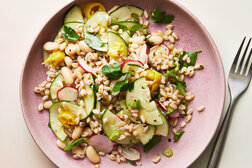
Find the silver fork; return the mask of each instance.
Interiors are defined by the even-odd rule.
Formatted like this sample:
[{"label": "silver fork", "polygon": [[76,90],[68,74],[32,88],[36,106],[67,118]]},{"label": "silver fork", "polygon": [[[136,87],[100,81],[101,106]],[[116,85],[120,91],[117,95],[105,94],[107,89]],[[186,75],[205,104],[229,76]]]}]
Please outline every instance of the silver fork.
[{"label": "silver fork", "polygon": [[[223,149],[225,140],[226,138],[232,115],[234,106],[235,106],[237,100],[242,93],[246,91],[251,80],[252,72],[252,66],[249,65],[251,54],[252,56],[252,49],[251,49],[247,58],[246,60],[245,58],[246,54],[249,47],[250,41],[251,43],[251,37],[246,47],[239,63],[238,65],[238,62],[246,37],[244,37],[231,67],[228,78],[228,84],[231,98],[229,106],[227,111],[225,115],[219,131],[215,142],[215,146],[212,151],[209,162],[208,163],[207,168],[217,168]],[[245,64],[243,70],[242,67],[243,63],[244,64]]]}]

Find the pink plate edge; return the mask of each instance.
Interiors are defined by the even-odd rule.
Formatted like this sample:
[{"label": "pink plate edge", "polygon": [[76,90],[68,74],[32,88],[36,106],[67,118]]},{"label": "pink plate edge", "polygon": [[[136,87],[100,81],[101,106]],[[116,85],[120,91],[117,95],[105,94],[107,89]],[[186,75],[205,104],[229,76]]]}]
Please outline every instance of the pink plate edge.
[{"label": "pink plate edge", "polygon": [[[223,97],[221,104],[222,104],[222,112],[220,113],[219,114],[218,119],[219,117],[218,123],[220,123],[221,117],[223,112],[225,102],[226,88],[226,82],[223,64],[218,50],[216,45],[210,34],[205,27],[197,17],[186,8],[175,0],[171,0],[170,2],[174,4],[180,8],[188,14],[200,27],[209,40],[213,48],[218,60],[218,66],[221,70],[221,74],[220,74],[223,78],[220,79],[223,80],[219,82],[223,85],[221,85],[223,88],[222,92],[220,93],[220,97]],[[19,84],[19,89],[20,103],[23,116],[26,125],[33,139],[39,148],[48,159],[57,166],[58,166],[55,162],[48,157],[35,140],[33,133],[30,130],[30,126],[28,122],[27,121],[27,117],[25,113],[24,114],[23,100],[22,96],[23,80],[24,71],[29,54],[33,46],[34,42],[38,37],[40,33],[41,32],[39,32],[32,42],[30,49],[27,55],[22,68]],[[217,129],[219,124],[215,126],[214,131],[215,129],[214,134],[211,135],[211,137],[207,143],[207,144],[194,160],[185,167],[188,167],[199,158],[199,157],[205,150],[211,141],[216,132]],[[41,31],[54,16],[63,8],[71,4],[75,4],[75,1],[72,1],[72,2],[61,5],[63,6],[60,10],[56,9],[55,8],[54,15],[42,26]]]}]

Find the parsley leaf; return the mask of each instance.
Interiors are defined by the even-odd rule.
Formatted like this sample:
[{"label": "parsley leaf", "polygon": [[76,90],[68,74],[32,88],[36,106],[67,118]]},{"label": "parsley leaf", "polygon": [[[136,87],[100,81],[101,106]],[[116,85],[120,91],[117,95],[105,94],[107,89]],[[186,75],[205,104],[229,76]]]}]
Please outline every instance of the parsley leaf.
[{"label": "parsley leaf", "polygon": [[164,76],[171,77],[175,80],[176,86],[176,88],[180,91],[182,95],[185,95],[186,94],[185,90],[186,88],[186,84],[183,80],[182,82],[177,75],[176,69],[172,69],[172,70],[165,74]]},{"label": "parsley leaf", "polygon": [[96,36],[95,34],[87,33],[85,33],[85,39],[89,47],[94,48],[92,49],[98,50],[103,52],[107,50],[106,43],[104,43],[101,39],[99,34],[97,32]]},{"label": "parsley leaf", "polygon": [[132,161],[133,160],[128,160],[129,163],[134,166],[137,166],[136,162]]},{"label": "parsley leaf", "polygon": [[133,103],[135,102],[131,103],[129,103],[128,106],[132,107],[134,109],[138,109],[142,107],[139,99],[138,98],[137,102]]},{"label": "parsley leaf", "polygon": [[112,64],[103,65],[102,68],[102,73],[106,76],[107,76],[109,80],[116,80],[122,77],[125,74],[121,71],[121,67],[119,63],[114,63]]},{"label": "parsley leaf", "polygon": [[[202,51],[192,51],[188,52],[184,51],[182,54],[181,56],[180,54],[179,60],[180,66],[181,64],[180,68],[185,67],[194,66],[196,62],[197,57],[197,53],[199,53]],[[190,63],[188,63],[184,61],[183,62],[183,58],[185,55],[189,55],[188,56],[190,59],[191,60]]]},{"label": "parsley leaf", "polygon": [[134,82],[129,82],[128,77],[129,79],[129,75],[127,75],[125,79],[123,81],[117,82],[113,88],[112,87],[112,92],[124,91],[129,90],[129,91],[133,90],[134,86]]},{"label": "parsley leaf", "polygon": [[70,27],[66,26],[64,26],[63,28],[63,32],[64,31],[62,35],[63,35],[63,39],[68,41],[75,42],[81,37],[75,32],[75,30]]},{"label": "parsley leaf", "polygon": [[80,143],[84,141],[84,138],[82,137],[74,141],[70,144],[63,150],[68,151],[69,151],[75,146]]},{"label": "parsley leaf", "polygon": [[156,10],[150,12],[150,14],[152,18],[153,22],[158,23],[169,23],[174,19],[174,15],[169,15],[171,14],[166,15],[166,13],[161,11],[160,8],[156,8]]},{"label": "parsley leaf", "polygon": [[132,13],[132,15],[131,16],[134,22],[139,22],[139,15],[135,14],[137,13]]},{"label": "parsley leaf", "polygon": [[161,141],[161,136],[154,135],[154,136],[148,143],[144,145],[144,152],[148,152],[149,151],[157,144]]},{"label": "parsley leaf", "polygon": [[178,141],[184,133],[184,130],[180,129],[176,132],[176,133],[173,138],[175,140],[173,141]]}]

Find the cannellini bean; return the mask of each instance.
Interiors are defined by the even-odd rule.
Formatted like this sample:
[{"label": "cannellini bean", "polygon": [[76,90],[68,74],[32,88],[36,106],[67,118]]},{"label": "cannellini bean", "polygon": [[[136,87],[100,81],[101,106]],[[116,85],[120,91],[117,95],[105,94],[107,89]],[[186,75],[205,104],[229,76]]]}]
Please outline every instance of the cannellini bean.
[{"label": "cannellini bean", "polygon": [[57,146],[62,149],[65,149],[66,148],[66,144],[58,139],[56,142]]},{"label": "cannellini bean", "polygon": [[150,38],[148,40],[149,42],[154,44],[155,45],[159,45],[163,42],[163,38],[161,36],[154,35],[150,36]]},{"label": "cannellini bean", "polygon": [[72,149],[72,153],[75,154],[84,155],[85,153],[84,149],[82,147],[78,146],[74,146]]},{"label": "cannellini bean", "polygon": [[59,44],[54,42],[46,42],[43,47],[44,50],[51,52],[57,51],[59,48]]},{"label": "cannellini bean", "polygon": [[93,51],[87,44],[85,40],[83,40],[79,42],[79,46],[80,50],[86,53],[89,52],[93,52]]},{"label": "cannellini bean", "polygon": [[93,147],[92,146],[88,146],[86,150],[86,153],[87,157],[91,162],[95,163],[99,163],[100,161],[100,157]]},{"label": "cannellini bean", "polygon": [[70,68],[73,62],[73,60],[69,57],[66,56],[64,59],[64,61],[68,68],[69,67]]},{"label": "cannellini bean", "polygon": [[64,79],[65,84],[69,85],[73,84],[74,80],[73,78],[73,74],[71,70],[67,67],[63,67],[61,70],[61,73]]},{"label": "cannellini bean", "polygon": [[72,134],[72,139],[74,140],[78,139],[81,135],[83,130],[83,127],[77,126],[75,126],[75,128]]},{"label": "cannellini bean", "polygon": [[75,45],[76,44],[70,44],[72,43],[68,44],[68,45],[65,49],[65,53],[70,56],[72,56],[76,54],[77,49]]}]

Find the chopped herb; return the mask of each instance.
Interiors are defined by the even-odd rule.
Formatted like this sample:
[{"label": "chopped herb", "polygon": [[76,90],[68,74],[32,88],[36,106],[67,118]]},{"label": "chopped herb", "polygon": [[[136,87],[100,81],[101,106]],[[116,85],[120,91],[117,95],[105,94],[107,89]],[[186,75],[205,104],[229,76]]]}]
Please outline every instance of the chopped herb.
[{"label": "chopped herb", "polygon": [[128,78],[129,76],[128,74],[125,79],[123,81],[117,82],[113,88],[112,87],[112,92],[125,91],[127,90],[132,91],[134,87],[134,82],[129,82]]},{"label": "chopped herb", "polygon": [[99,89],[99,85],[95,84],[94,83],[94,88],[97,93]]},{"label": "chopped herb", "polygon": [[137,102],[133,103],[129,103],[128,106],[132,107],[134,109],[138,109],[142,107],[139,99],[138,98]]},{"label": "chopped herb", "polygon": [[62,35],[63,35],[63,39],[68,41],[75,42],[81,37],[75,32],[75,30],[70,27],[66,26],[64,26],[63,28],[63,32],[64,31]]},{"label": "chopped herb", "polygon": [[139,22],[139,15],[135,14],[137,13],[132,13],[132,15],[131,16],[134,22]]},{"label": "chopped herb", "polygon": [[51,128],[51,124],[52,123],[48,122],[48,127]]},{"label": "chopped herb", "polygon": [[171,14],[166,15],[166,13],[161,11],[160,8],[156,8],[156,10],[150,12],[150,16],[151,16],[153,21],[151,22],[160,23],[169,23],[174,19],[174,15],[169,15]]},{"label": "chopped herb", "polygon": [[139,30],[140,27],[142,27],[138,24],[137,24],[133,26],[132,26],[130,30],[129,29],[130,32],[131,37],[137,30]]},{"label": "chopped herb", "polygon": [[173,138],[175,140],[173,141],[178,141],[184,133],[184,130],[180,129],[176,132],[176,133]]},{"label": "chopped herb", "polygon": [[141,30],[144,35],[146,35],[148,32],[148,26],[144,25],[142,25]]},{"label": "chopped herb", "polygon": [[[202,51],[192,51],[188,52],[184,51],[182,54],[181,56],[180,54],[179,62],[181,66],[180,67],[180,68],[185,67],[194,66],[196,62],[197,57],[197,53],[199,53]],[[186,55],[188,55],[188,56],[190,59],[191,60],[190,63],[188,63],[185,61],[183,61],[183,57]]]},{"label": "chopped herb", "polygon": [[134,166],[137,166],[136,162],[129,160],[128,161],[129,163]]},{"label": "chopped herb", "polygon": [[170,157],[173,155],[173,151],[169,148],[167,148],[169,147],[165,148],[162,152],[165,156]]},{"label": "chopped herb", "polygon": [[124,75],[126,75],[122,72],[121,67],[119,63],[112,63],[114,64],[110,64],[104,65],[102,67],[102,73],[106,76],[107,76],[109,80],[116,80],[120,78]]},{"label": "chopped herb", "polygon": [[63,150],[68,151],[69,151],[75,146],[80,143],[84,141],[84,138],[82,137],[74,141],[70,144]]},{"label": "chopped herb", "polygon": [[175,69],[177,68],[173,69],[164,75],[164,76],[171,77],[175,80],[176,86],[176,88],[180,91],[182,95],[185,95],[186,94],[185,90],[186,88],[186,84],[185,82],[180,80],[177,74],[177,69]]},{"label": "chopped herb", "polygon": [[109,139],[113,141],[119,138],[120,134],[121,133],[117,130],[113,131],[114,132],[110,135]]},{"label": "chopped herb", "polygon": [[144,146],[144,152],[146,152],[150,151],[153,147],[161,141],[161,136],[154,135],[152,139],[146,144]]},{"label": "chopped herb", "polygon": [[101,39],[100,35],[97,32],[96,36],[95,34],[87,33],[85,33],[85,39],[89,47],[90,47],[97,50],[105,52],[107,50],[106,47],[106,43],[104,43]]}]

